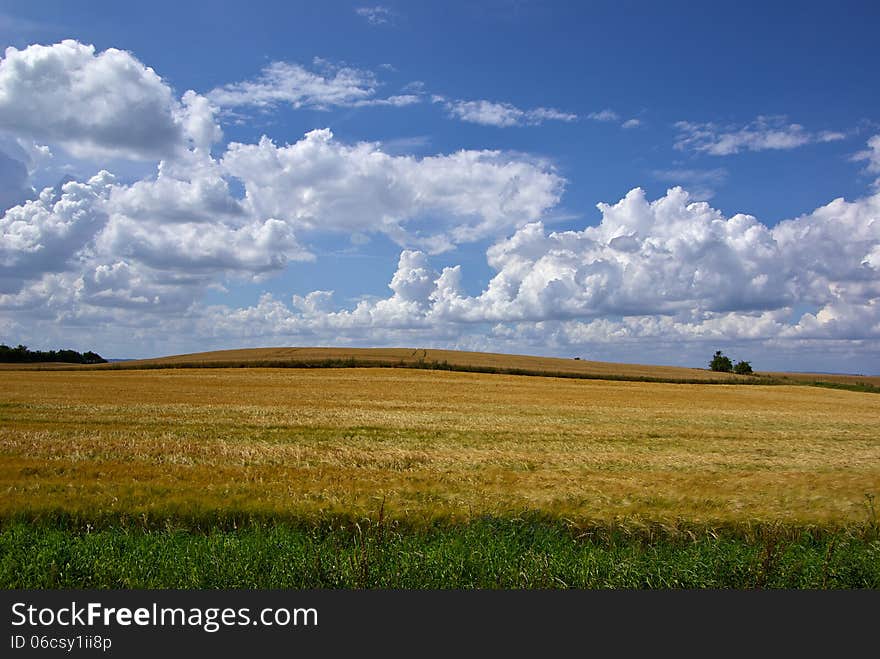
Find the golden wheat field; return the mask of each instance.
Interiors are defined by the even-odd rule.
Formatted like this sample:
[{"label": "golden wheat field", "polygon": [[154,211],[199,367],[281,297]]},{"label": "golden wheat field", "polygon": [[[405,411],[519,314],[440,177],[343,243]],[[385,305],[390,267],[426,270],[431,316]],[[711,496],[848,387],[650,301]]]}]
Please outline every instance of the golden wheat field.
[{"label": "golden wheat field", "polygon": [[864,520],[866,495],[880,494],[880,395],[797,386],[744,386],[620,382],[401,369],[217,369],[104,371],[7,371],[0,384],[0,516],[64,510],[81,514],[185,514],[219,510],[284,516],[339,512],[373,514],[384,503],[384,514],[417,519],[454,518],[536,511],[576,519],[610,520],[624,518],[706,521],[778,520],[821,523]]}]

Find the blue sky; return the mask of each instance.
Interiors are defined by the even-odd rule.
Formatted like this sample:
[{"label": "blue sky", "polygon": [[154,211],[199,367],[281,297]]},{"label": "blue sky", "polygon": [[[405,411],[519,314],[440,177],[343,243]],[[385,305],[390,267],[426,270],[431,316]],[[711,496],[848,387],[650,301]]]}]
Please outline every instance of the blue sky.
[{"label": "blue sky", "polygon": [[[876,3],[742,3],[699,7],[686,2],[497,3],[123,3],[5,2],[0,10],[0,41],[7,52],[0,65],[0,228],[0,341],[42,347],[73,346],[123,358],[248,345],[377,345],[436,346],[700,366],[719,348],[765,369],[880,372],[880,129]],[[72,185],[40,197],[66,177]]]}]

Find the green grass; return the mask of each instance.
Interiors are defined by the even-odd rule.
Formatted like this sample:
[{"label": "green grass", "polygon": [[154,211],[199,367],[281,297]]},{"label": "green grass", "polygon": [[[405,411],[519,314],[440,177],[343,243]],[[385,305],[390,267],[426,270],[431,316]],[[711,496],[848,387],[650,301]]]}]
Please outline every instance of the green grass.
[{"label": "green grass", "polygon": [[880,538],[875,524],[837,529],[764,525],[713,528],[618,525],[582,527],[544,517],[481,518],[465,523],[402,524],[380,520],[324,519],[278,521],[228,518],[202,523],[140,519],[92,524],[64,516],[27,521],[6,521],[0,529],[0,587],[7,589],[38,588],[279,588],[302,589],[374,588],[400,589],[547,588],[721,588],[732,589],[785,588],[830,589],[880,588]]},{"label": "green grass", "polygon": [[880,393],[880,387],[867,383],[848,383],[821,381],[813,381],[815,382],[804,383],[810,386],[833,389],[844,390],[866,393]]}]

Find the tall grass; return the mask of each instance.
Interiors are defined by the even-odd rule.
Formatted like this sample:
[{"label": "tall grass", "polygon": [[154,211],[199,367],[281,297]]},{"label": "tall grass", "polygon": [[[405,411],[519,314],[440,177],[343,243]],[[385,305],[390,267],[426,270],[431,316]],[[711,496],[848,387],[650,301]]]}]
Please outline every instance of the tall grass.
[{"label": "tall grass", "polygon": [[214,527],[201,531],[169,521],[164,528],[136,522],[95,527],[58,519],[34,523],[7,521],[0,530],[0,588],[277,588],[504,589],[589,588],[715,588],[738,589],[771,588],[880,588],[880,542],[875,524],[832,530],[818,528],[759,525],[723,529],[616,525],[577,527],[558,520],[529,516],[517,518],[480,518],[464,524],[405,525],[380,519],[311,519],[284,523],[251,521],[237,528]]}]

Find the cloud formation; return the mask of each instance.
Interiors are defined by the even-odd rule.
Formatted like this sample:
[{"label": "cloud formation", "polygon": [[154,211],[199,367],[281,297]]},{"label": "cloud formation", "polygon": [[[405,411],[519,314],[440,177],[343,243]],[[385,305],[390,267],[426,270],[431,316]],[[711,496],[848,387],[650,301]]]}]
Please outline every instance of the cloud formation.
[{"label": "cloud formation", "polygon": [[419,246],[437,253],[458,244],[475,241],[536,219],[558,203],[564,183],[548,163],[510,156],[497,151],[459,151],[451,154],[419,158],[386,154],[377,143],[340,144],[329,129],[311,131],[295,144],[278,146],[265,137],[257,144],[230,144],[221,164],[226,172],[244,182],[250,212],[255,216],[283,219],[296,229],[383,233],[403,246]]},{"label": "cloud formation", "polygon": [[[880,327],[880,193],[853,201],[838,199],[803,216],[768,227],[748,214],[727,217],[704,202],[692,202],[685,191],[676,187],[652,201],[637,187],[615,204],[600,204],[601,224],[578,231],[548,232],[541,222],[528,223],[488,248],[487,261],[494,273],[486,287],[474,296],[465,292],[461,265],[436,268],[424,250],[403,249],[386,298],[365,297],[350,308],[336,306],[332,291],[320,289],[284,301],[265,293],[253,307],[203,306],[192,292],[222,281],[217,273],[232,268],[256,271],[267,263],[235,245],[235,230],[215,234],[235,247],[227,252],[208,241],[205,252],[188,253],[200,242],[195,233],[179,233],[181,250],[166,244],[151,250],[150,240],[170,240],[163,232],[142,236],[135,231],[122,243],[139,245],[138,250],[110,249],[103,260],[89,260],[61,273],[48,273],[28,283],[17,293],[0,294],[2,308],[25,310],[30,323],[56,323],[60,317],[91,327],[132,323],[131,313],[176,310],[181,315],[161,322],[161,332],[176,331],[222,344],[266,345],[271,343],[432,345],[479,349],[587,354],[597,358],[626,360],[627,350],[657,351],[656,360],[673,347],[683,359],[719,345],[751,345],[750,355],[810,350],[829,358],[854,359],[853,342],[863,345],[862,359],[878,355]],[[245,224],[238,232],[265,254],[284,240],[283,227],[270,222],[266,227]]]},{"label": "cloud formation", "polygon": [[[880,174],[880,135],[875,135],[868,140],[867,144],[868,148],[856,154],[853,159],[857,161],[867,161],[866,171],[873,174]],[[880,187],[880,177],[874,183],[875,187]]]},{"label": "cloud formation", "polygon": [[376,26],[381,25],[386,25],[392,23],[396,17],[396,13],[384,6],[379,5],[371,7],[360,7],[355,9],[355,13],[367,20],[369,24]]},{"label": "cloud formation", "polygon": [[[615,204],[599,204],[603,222],[580,231],[547,232],[540,222],[527,225],[489,248],[486,258],[495,272],[487,287],[476,297],[463,292],[461,266],[434,270],[424,252],[404,249],[390,283],[391,295],[383,299],[363,299],[352,309],[334,310],[330,290],[293,297],[292,306],[266,295],[255,306],[237,310],[207,308],[206,316],[232,334],[245,330],[252,337],[260,326],[267,336],[340,336],[353,343],[378,334],[421,342],[453,337],[459,347],[540,346],[571,350],[584,346],[692,346],[705,343],[756,342],[779,350],[819,342],[832,352],[850,341],[874,341],[880,340],[880,222],[880,194],[849,202],[839,199],[806,215],[770,228],[748,215],[724,216],[704,202],[691,202],[685,190],[674,188],[653,202],[637,187]],[[805,303],[816,309],[796,316],[792,309]]]},{"label": "cloud formation", "polygon": [[[428,97],[418,84],[398,96],[381,97],[375,74],[317,60],[311,70],[289,63],[271,63],[255,80],[226,85],[203,96],[191,90],[180,94],[128,52],[69,42],[7,50],[0,67],[0,202],[7,208],[0,216],[0,331],[10,335],[99,337],[117,344],[183,335],[193,345],[283,342],[441,345],[472,349],[565,351],[600,345],[605,359],[622,346],[689,346],[726,341],[750,342],[774,349],[853,350],[860,346],[880,359],[880,192],[852,201],[836,199],[808,214],[772,225],[744,213],[728,217],[704,202],[727,175],[725,168],[654,170],[655,178],[679,185],[653,201],[638,187],[614,204],[599,204],[601,223],[575,231],[551,231],[544,222],[559,206],[566,183],[551,162],[522,154],[473,149],[420,157],[400,154],[378,142],[342,143],[327,129],[312,130],[290,145],[262,140],[221,146],[220,110],[241,107],[327,108],[411,105]],[[343,235],[361,246],[378,233],[402,248],[386,297],[367,296],[337,305],[332,291],[321,288],[285,299],[265,293],[251,306],[206,305],[206,293],[237,281],[258,282],[283,272],[292,262],[316,259],[308,241],[330,234]],[[678,148],[720,155],[841,139],[841,134],[813,132],[779,118],[761,118],[745,126],[679,123]],[[38,191],[30,188],[33,169],[51,157],[57,145],[79,156],[147,160],[151,174],[139,179],[94,168],[95,175]],[[521,109],[512,104],[435,98],[453,117],[485,125],[514,126],[576,120],[578,116],[550,108]],[[467,283],[458,246],[484,241],[489,277],[475,292]],[[880,173],[880,135],[854,156],[872,174]],[[622,117],[609,110],[587,116],[592,120],[620,122]]]},{"label": "cloud formation", "polygon": [[51,188],[44,189],[38,198],[10,209],[0,218],[0,292],[17,293],[26,280],[41,277],[44,273],[63,271],[69,267],[72,259],[106,224],[107,216],[104,206],[114,180],[108,172],[102,171],[86,183],[71,181],[64,184],[59,195]]},{"label": "cloud formation", "polygon": [[59,144],[78,157],[117,157],[152,160],[174,156],[193,139],[202,146],[219,136],[210,107],[194,92],[188,92],[182,103],[175,98],[171,89],[151,68],[145,66],[128,52],[111,48],[99,53],[91,46],[70,39],[50,46],[32,45],[22,50],[7,48],[0,64],[0,128],[20,137],[30,138],[44,143]]},{"label": "cloud formation", "polygon": [[376,98],[375,94],[380,86],[379,80],[373,72],[352,67],[336,65],[316,57],[313,61],[313,70],[309,70],[297,63],[275,61],[266,66],[255,80],[232,83],[216,88],[208,93],[208,98],[217,105],[226,108],[248,106],[262,108],[270,108],[285,104],[297,109],[304,108],[326,110],[336,107],[362,107],[376,105],[399,107],[420,102],[422,97],[411,93],[396,95],[386,98]]},{"label": "cloud formation", "polygon": [[616,112],[610,109],[603,109],[605,110],[589,113],[588,118],[595,121],[608,122],[614,122],[619,121],[620,117]]},{"label": "cloud formation", "polygon": [[788,150],[812,143],[821,143],[841,140],[846,137],[843,133],[831,131],[809,132],[802,125],[788,122],[785,116],[759,116],[756,120],[743,126],[723,126],[713,123],[697,123],[681,121],[674,124],[678,132],[674,148],[681,150],[691,150],[718,156],[732,155],[743,151]]},{"label": "cloud formation", "polygon": [[551,108],[541,107],[528,110],[521,109],[509,103],[484,100],[467,101],[463,100],[451,100],[439,95],[434,95],[433,102],[443,104],[449,116],[466,122],[489,126],[503,127],[533,125],[539,125],[548,120],[571,122],[578,120],[578,115]]}]

